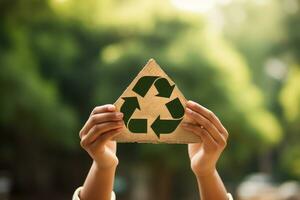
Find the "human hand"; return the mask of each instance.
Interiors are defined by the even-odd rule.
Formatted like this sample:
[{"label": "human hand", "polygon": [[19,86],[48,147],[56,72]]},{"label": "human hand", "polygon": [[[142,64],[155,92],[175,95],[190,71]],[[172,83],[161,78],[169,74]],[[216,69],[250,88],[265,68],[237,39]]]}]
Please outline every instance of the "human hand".
[{"label": "human hand", "polygon": [[79,134],[81,140],[80,144],[89,154],[98,168],[107,168],[117,166],[118,162],[118,159],[116,155],[116,142],[110,140],[115,136],[121,133],[124,126],[123,117],[123,113],[117,112],[115,106],[109,104],[107,105],[99,106],[94,108],[91,114]]},{"label": "human hand", "polygon": [[214,173],[216,170],[216,164],[227,143],[228,133],[220,121],[214,113],[202,106],[197,103],[192,101],[187,102],[186,112],[187,116],[194,120],[197,123],[182,123],[183,128],[195,134],[201,138],[202,142],[200,143],[188,144],[188,151],[191,163],[191,167],[193,171],[196,176],[205,176]]}]

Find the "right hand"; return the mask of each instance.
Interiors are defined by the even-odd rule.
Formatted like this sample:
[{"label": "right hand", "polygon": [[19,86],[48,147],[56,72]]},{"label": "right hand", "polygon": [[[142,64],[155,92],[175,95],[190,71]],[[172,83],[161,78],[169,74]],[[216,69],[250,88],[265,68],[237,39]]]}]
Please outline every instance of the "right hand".
[{"label": "right hand", "polygon": [[185,129],[193,133],[201,138],[202,142],[200,143],[196,143],[188,144],[188,149],[189,155],[191,162],[191,166],[193,171],[197,177],[204,176],[215,173],[216,169],[216,165],[219,158],[221,154],[226,146],[229,134],[216,115],[211,111],[197,103],[192,101],[187,101],[186,114],[197,123],[184,123],[182,124]]},{"label": "right hand", "polygon": [[81,140],[80,145],[87,151],[94,161],[98,168],[105,168],[116,167],[118,163],[118,159],[116,155],[116,142],[111,140],[112,138],[121,133],[124,126],[123,117],[123,113],[119,112],[116,112],[116,109],[114,105],[109,104],[107,105],[99,106],[94,108],[89,118],[81,130],[79,134]]}]

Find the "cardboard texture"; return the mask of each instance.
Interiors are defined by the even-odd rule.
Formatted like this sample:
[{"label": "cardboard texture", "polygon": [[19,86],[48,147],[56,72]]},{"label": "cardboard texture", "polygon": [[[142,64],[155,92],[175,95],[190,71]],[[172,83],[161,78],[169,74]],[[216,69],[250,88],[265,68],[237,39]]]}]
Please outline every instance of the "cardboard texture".
[{"label": "cardboard texture", "polygon": [[192,143],[199,142],[200,138],[192,133],[184,130],[179,124],[184,121],[192,122],[192,120],[187,118],[184,114],[186,99],[175,84],[153,59],[150,59],[149,61],[114,104],[119,112],[123,112],[124,116],[123,118],[126,127],[121,134],[114,138],[118,142],[128,142],[151,143]]}]

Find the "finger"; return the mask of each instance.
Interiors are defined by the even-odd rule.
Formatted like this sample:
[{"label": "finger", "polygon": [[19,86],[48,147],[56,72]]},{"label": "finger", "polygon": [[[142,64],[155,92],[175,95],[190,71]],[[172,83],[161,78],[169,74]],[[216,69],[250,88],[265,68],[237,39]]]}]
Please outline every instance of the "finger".
[{"label": "finger", "polygon": [[219,131],[227,137],[228,137],[228,132],[224,126],[222,124],[219,119],[213,112],[197,103],[193,101],[188,101],[187,103],[187,107],[195,111],[196,112],[200,113],[202,115],[214,124]]},{"label": "finger", "polygon": [[182,123],[183,128],[184,128],[189,131],[190,131],[201,138],[202,142],[203,142],[204,148],[209,149],[213,149],[215,150],[218,146],[218,145],[211,135],[204,129],[201,128],[197,125],[192,124],[188,123]]},{"label": "finger", "polygon": [[97,114],[97,113],[110,112],[115,111],[115,109],[116,109],[114,105],[110,104],[105,104],[107,105],[98,106],[94,108],[90,115]]},{"label": "finger", "polygon": [[112,153],[116,153],[116,142],[110,140],[114,137],[122,133],[123,128],[116,128],[118,129],[113,129],[106,132],[101,135],[91,144],[90,148],[98,148],[102,146],[106,145],[114,152]]},{"label": "finger", "polygon": [[200,114],[188,108],[186,110],[187,115],[194,119],[196,122],[204,127],[214,139],[218,144],[223,145],[226,141],[226,139],[224,137],[218,130],[214,125],[213,123],[212,123],[207,119]]},{"label": "finger", "polygon": [[[110,141],[111,139],[112,141],[112,138],[120,134],[121,134],[121,133],[123,129],[123,127],[121,128],[119,128],[111,130],[105,133],[100,136],[99,143],[103,143],[104,144]],[[116,144],[117,143],[113,144],[116,145]]]},{"label": "finger", "polygon": [[80,138],[81,138],[89,132],[89,131],[94,125],[99,124],[105,122],[114,121],[118,121],[122,119],[123,117],[123,113],[119,112],[107,112],[105,113],[95,114],[90,116],[86,123],[83,127],[80,132]]},{"label": "finger", "polygon": [[99,136],[109,131],[114,129],[121,128],[124,126],[124,122],[122,121],[117,121],[115,122],[106,122],[101,124],[95,125],[87,135],[89,140],[91,143],[95,141]]},{"label": "finger", "polygon": [[95,125],[96,126],[93,126],[87,134],[82,137],[81,144],[82,146],[86,146],[94,142],[97,138],[98,137],[102,134],[108,131],[115,129],[120,128],[124,126],[124,122],[122,121],[119,121],[115,122],[107,122]]},{"label": "finger", "polygon": [[[95,107],[91,113],[89,119],[92,115],[100,113],[109,112],[115,111],[115,106],[111,104],[108,104],[104,105]],[[87,134],[89,130],[92,127],[86,127],[88,123],[89,118],[83,127],[80,131],[79,133],[79,137],[82,138],[83,135]]]}]

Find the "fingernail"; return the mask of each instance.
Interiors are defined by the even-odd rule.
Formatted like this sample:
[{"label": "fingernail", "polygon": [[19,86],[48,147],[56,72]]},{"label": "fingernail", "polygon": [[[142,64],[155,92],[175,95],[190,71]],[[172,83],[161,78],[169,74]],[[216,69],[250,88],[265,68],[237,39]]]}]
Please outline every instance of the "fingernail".
[{"label": "fingernail", "polygon": [[113,105],[108,105],[107,108],[109,111],[114,111],[115,110],[115,106]]}]

